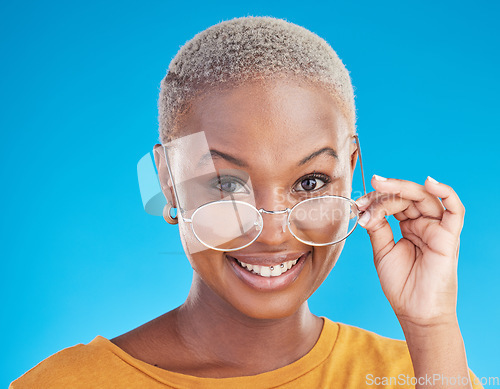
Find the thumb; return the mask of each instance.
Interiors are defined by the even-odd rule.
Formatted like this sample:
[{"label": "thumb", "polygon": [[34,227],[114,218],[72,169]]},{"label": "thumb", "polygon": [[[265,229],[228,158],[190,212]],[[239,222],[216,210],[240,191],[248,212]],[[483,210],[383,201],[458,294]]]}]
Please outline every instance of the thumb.
[{"label": "thumb", "polygon": [[[378,268],[379,263],[384,256],[392,250],[395,245],[393,233],[389,224],[385,217],[382,217],[376,224],[370,223],[370,215],[369,211],[365,211],[361,216],[358,222],[360,225],[366,229],[369,235],[373,250],[375,266]],[[370,227],[368,229],[364,226]]]}]

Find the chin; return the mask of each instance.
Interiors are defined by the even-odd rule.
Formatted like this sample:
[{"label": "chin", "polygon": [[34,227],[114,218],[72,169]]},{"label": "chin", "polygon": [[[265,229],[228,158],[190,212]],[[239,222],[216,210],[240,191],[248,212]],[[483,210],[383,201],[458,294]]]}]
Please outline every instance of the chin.
[{"label": "chin", "polygon": [[262,320],[271,320],[282,319],[294,315],[303,305],[307,303],[307,299],[295,297],[296,298],[284,296],[283,297],[269,296],[268,298],[257,301],[248,302],[238,301],[232,302],[233,307],[246,316],[253,319]]}]

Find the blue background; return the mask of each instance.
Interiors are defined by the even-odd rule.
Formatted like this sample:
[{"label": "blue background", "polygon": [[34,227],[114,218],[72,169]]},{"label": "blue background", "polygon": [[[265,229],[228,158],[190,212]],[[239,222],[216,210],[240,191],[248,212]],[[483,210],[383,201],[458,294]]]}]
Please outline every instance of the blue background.
[{"label": "blue background", "polygon": [[[458,313],[470,365],[478,376],[499,376],[500,263],[496,207],[499,203],[498,160],[499,120],[498,116],[499,6],[495,1],[386,1],[325,2],[257,1],[242,5],[233,2],[99,1],[2,2],[0,9],[0,128],[1,210],[0,214],[2,338],[0,386],[6,385],[46,357],[66,347],[91,341],[98,334],[111,339],[181,304],[188,293],[192,272],[181,248],[177,228],[143,212],[137,181],[135,164],[157,142],[157,100],[159,84],[178,48],[196,33],[220,21],[244,15],[269,15],[288,19],[319,34],[330,43],[350,70],[357,98],[358,122],[367,177],[377,174],[423,182],[428,175],[455,187],[467,209],[460,254]],[[371,247],[366,232],[360,228],[349,238],[339,263],[327,281],[309,301],[314,313],[400,339],[403,333],[380,288],[372,260]]]}]

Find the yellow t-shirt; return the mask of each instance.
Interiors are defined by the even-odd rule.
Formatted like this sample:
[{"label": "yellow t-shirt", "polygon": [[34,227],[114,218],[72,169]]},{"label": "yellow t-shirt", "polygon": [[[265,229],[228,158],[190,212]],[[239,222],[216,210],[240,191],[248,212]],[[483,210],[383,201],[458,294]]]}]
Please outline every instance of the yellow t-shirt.
[{"label": "yellow t-shirt", "polygon": [[[9,389],[40,388],[46,389],[91,388],[225,388],[229,389],[283,388],[304,389],[327,388],[373,388],[377,387],[398,388],[414,388],[413,371],[409,353],[405,341],[390,339],[356,327],[334,322],[324,317],[324,326],[317,343],[306,355],[291,364],[269,372],[251,376],[228,378],[202,378],[168,371],[136,359],[102,336],[98,336],[86,345],[82,344],[67,348],[46,359],[11,383]],[[474,388],[482,388],[481,384],[475,384],[473,380]],[[471,373],[471,380],[478,379]]]}]

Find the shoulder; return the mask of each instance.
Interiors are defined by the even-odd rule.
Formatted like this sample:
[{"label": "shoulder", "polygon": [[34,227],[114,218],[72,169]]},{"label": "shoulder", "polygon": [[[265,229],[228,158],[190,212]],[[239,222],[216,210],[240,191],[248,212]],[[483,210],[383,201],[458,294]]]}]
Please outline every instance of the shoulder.
[{"label": "shoulder", "polygon": [[108,340],[98,335],[94,340],[87,344],[79,344],[62,350],[45,359],[20,377],[11,383],[10,389],[43,387],[44,388],[76,388],[85,387],[81,377],[85,377],[85,383],[92,378],[95,384],[95,378],[99,376],[101,371],[108,367],[110,362],[109,356],[110,352],[101,344]]}]

